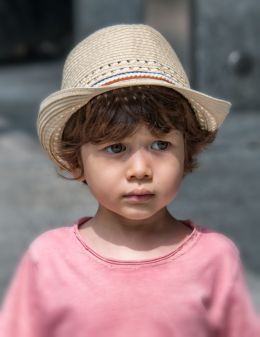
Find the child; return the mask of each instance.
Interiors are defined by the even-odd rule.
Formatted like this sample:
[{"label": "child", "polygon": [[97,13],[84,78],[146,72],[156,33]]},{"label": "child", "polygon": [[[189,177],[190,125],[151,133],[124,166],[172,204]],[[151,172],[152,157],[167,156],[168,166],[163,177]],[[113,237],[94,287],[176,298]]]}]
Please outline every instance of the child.
[{"label": "child", "polygon": [[211,97],[190,89],[187,77],[175,53],[159,32],[146,25],[116,25],[99,30],[77,45],[68,56],[64,69],[62,89],[51,95],[41,104],[38,121],[38,131],[41,144],[58,167],[71,173],[74,179],[86,183],[99,204],[97,212],[93,217],[80,219],[72,226],[51,230],[38,237],[30,246],[23,258],[4,301],[1,316],[1,337],[119,337],[169,337],[260,337],[259,319],[254,311],[245,285],[239,254],[235,245],[224,235],[199,227],[190,220],[179,220],[169,213],[166,207],[176,196],[184,176],[196,168],[196,155],[214,140],[217,131],[230,109],[230,103]]}]

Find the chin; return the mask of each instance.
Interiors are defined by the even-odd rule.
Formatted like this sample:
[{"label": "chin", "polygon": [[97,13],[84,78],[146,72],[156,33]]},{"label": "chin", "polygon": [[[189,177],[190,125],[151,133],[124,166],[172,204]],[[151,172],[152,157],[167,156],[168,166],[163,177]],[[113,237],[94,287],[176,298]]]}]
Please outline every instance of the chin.
[{"label": "chin", "polygon": [[103,205],[103,208],[106,209],[106,212],[110,213],[112,217],[125,219],[131,221],[138,221],[147,220],[152,218],[159,213],[165,209],[166,205],[159,205],[163,207],[144,207],[146,206],[141,207],[135,206],[118,208],[116,207],[111,207],[111,205]]},{"label": "chin", "polygon": [[126,219],[135,221],[146,220],[153,217],[154,215],[158,213],[158,211],[152,212],[142,212],[138,211],[140,212],[127,212],[119,214],[117,214]]}]

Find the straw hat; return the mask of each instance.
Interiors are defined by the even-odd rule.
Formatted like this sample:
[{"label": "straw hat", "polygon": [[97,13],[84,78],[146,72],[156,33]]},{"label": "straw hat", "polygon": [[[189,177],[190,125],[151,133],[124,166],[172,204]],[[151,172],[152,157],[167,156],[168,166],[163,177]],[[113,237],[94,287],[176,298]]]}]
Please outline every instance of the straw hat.
[{"label": "straw hat", "polygon": [[81,42],[70,52],[65,63],[61,89],[47,97],[41,104],[37,124],[39,138],[42,145],[52,159],[60,168],[68,169],[67,164],[59,156],[57,152],[65,124],[74,112],[91,100],[95,96],[116,88],[137,85],[158,85],[171,88],[183,95],[190,103],[202,129],[213,131],[219,128],[229,111],[231,104],[226,101],[220,100],[190,89],[189,81],[179,60],[171,46],[159,32],[149,26],[141,24],[125,24],[106,27],[95,32]]}]

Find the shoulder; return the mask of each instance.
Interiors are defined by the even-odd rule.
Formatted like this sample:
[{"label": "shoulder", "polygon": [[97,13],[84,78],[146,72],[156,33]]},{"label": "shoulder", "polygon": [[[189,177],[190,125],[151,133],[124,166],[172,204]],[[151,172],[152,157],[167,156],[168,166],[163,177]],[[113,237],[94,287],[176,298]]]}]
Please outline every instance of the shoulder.
[{"label": "shoulder", "polygon": [[235,242],[229,237],[224,234],[214,230],[200,226],[197,226],[197,229],[200,234],[201,238],[200,239],[200,244],[209,249],[213,252],[221,252],[229,255],[233,255],[235,256],[239,255],[239,250]]},{"label": "shoulder", "polygon": [[38,262],[42,260],[49,258],[47,257],[53,258],[58,255],[61,255],[68,251],[73,243],[74,235],[74,224],[67,227],[62,227],[49,230],[41,234],[33,240],[28,249],[28,253],[29,253],[34,262]]},{"label": "shoulder", "polygon": [[197,225],[193,224],[197,233],[198,239],[196,245],[194,246],[193,253],[196,257],[197,260],[203,261],[207,264],[214,266],[214,268],[218,268],[218,267],[230,269],[236,268],[240,263],[240,254],[239,249],[235,242],[230,238],[224,234],[214,230]]},{"label": "shoulder", "polygon": [[239,250],[235,242],[230,238],[224,234],[208,228],[203,227],[199,225],[193,224],[195,228],[195,232],[197,238],[194,242],[192,249],[190,249],[186,257],[187,261],[196,275],[203,279],[207,280],[208,284],[215,284],[217,283],[229,287],[233,284],[238,274],[242,272],[242,263]]}]

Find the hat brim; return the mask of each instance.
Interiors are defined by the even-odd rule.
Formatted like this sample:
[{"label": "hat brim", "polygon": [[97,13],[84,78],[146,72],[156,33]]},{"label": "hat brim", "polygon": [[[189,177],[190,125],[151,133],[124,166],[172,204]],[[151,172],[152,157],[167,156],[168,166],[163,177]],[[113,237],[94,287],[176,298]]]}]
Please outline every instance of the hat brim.
[{"label": "hat brim", "polygon": [[45,150],[49,153],[51,157],[61,168],[68,169],[65,162],[57,155],[57,144],[61,138],[64,127],[67,121],[73,113],[86,104],[94,97],[105,92],[124,87],[146,85],[157,85],[171,88],[185,97],[190,103],[202,128],[210,131],[214,131],[220,127],[229,112],[231,107],[231,103],[227,101],[215,98],[195,90],[166,82],[162,80],[144,79],[128,79],[108,86],[96,87],[87,87],[81,88],[63,89],[53,93],[43,100],[40,106],[37,124],[38,134],[41,142]]}]

